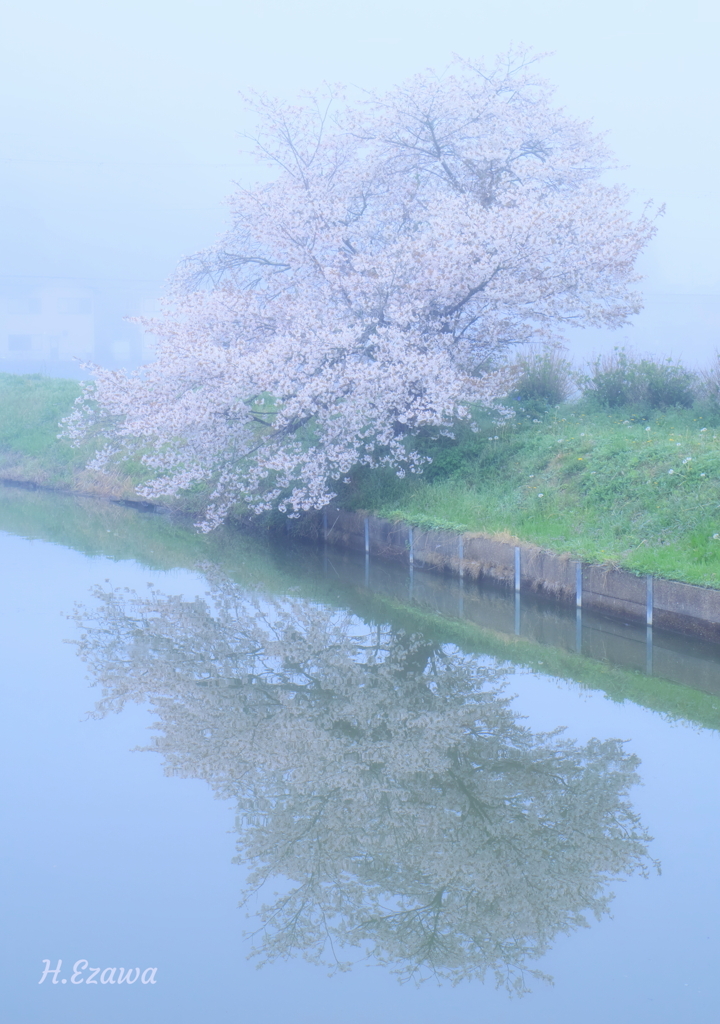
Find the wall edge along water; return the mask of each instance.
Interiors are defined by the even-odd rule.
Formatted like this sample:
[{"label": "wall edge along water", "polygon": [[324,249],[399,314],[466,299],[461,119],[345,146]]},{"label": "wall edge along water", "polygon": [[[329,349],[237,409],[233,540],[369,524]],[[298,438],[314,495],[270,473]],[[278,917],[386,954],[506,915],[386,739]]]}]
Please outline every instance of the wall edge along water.
[{"label": "wall edge along water", "polygon": [[[720,590],[657,577],[639,575],[613,566],[582,562],[567,554],[559,554],[523,541],[508,541],[480,533],[425,529],[363,513],[328,507],[321,512],[304,516],[304,533],[314,533],[328,544],[386,559],[405,561],[408,565],[514,589],[516,594],[531,593],[576,607],[579,615],[586,609],[633,624],[641,624],[691,636],[716,643],[720,642]],[[148,502],[87,493],[87,497],[103,499],[144,512],[172,512],[168,508]],[[83,497],[80,492],[40,485],[30,481],[0,478],[0,484],[12,488],[48,491]]]},{"label": "wall edge along water", "polygon": [[720,590],[651,576],[639,575],[613,566],[582,562],[567,554],[558,554],[529,543],[508,541],[480,533],[422,529],[403,521],[393,521],[367,514],[328,507],[323,512],[318,534],[327,544],[382,558],[404,561],[411,567],[438,571],[466,579],[494,583],[520,593],[531,593],[576,607],[578,614],[588,610],[630,623],[644,625],[650,630],[655,627],[720,643]]}]

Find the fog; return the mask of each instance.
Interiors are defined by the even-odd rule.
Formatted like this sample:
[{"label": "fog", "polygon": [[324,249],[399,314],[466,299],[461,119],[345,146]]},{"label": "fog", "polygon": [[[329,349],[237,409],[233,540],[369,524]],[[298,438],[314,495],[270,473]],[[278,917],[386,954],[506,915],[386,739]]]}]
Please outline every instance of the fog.
[{"label": "fog", "polygon": [[567,336],[576,359],[619,343],[701,364],[720,346],[720,269],[716,240],[720,234],[716,71],[720,11],[713,3],[613,0],[591,6],[572,0],[524,0],[503,4],[486,0],[364,0],[359,4],[340,0],[172,0],[65,0],[17,0],[5,8],[0,35],[3,128],[0,167],[0,369],[77,375],[77,356],[112,365],[135,365],[152,355],[148,339],[123,317],[151,312],[179,258],[211,243],[225,224],[224,199],[236,181],[251,182],[259,170],[242,153],[241,133],[251,127],[238,92],[256,89],[289,98],[328,79],[362,88],[383,88],[425,67],[445,68],[453,53],[490,58],[520,42],[549,55],[541,72],[557,86],[558,103],[607,134],[638,209],[647,199],[666,204],[667,213],[640,266],[646,309],[619,332],[584,331]]}]

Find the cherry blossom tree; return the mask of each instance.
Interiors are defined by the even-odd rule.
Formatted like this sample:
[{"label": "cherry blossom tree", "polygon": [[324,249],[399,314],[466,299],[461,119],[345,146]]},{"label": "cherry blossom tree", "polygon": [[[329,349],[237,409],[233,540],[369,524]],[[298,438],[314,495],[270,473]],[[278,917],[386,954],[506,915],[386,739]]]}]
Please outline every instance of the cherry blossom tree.
[{"label": "cherry blossom tree", "polygon": [[158,337],[157,361],[132,374],[98,368],[65,429],[78,442],[89,434],[99,441],[95,467],[129,455],[140,457],[152,475],[139,492],[151,500],[202,486],[209,495],[203,526],[212,529],[238,503],[256,513],[276,507],[290,515],[326,505],[335,495],[333,488],[357,465],[393,467],[399,475],[421,471],[422,459],[407,440],[421,429],[443,434],[508,393],[513,378],[505,356],[514,343],[557,339],[566,325],[617,327],[640,308],[633,269],[637,255],[655,231],[650,215],[632,216],[624,188],[600,181],[611,161],[601,137],[553,106],[551,89],[534,75],[530,58],[510,56],[490,68],[460,59],[445,75],[422,74],[384,95],[368,95],[352,106],[329,88],[294,108],[264,97],[255,100],[259,125],[253,149],[272,169],[271,180],[237,190],[230,202],[233,224],[217,245],[182,264],[161,318],[145,323]]}]

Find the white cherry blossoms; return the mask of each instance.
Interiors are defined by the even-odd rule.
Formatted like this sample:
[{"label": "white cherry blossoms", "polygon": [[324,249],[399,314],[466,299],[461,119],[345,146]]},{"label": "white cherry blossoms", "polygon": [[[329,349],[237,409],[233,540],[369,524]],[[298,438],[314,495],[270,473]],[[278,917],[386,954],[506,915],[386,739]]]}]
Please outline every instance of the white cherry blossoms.
[{"label": "white cherry blossoms", "polygon": [[139,493],[152,500],[200,486],[210,495],[201,526],[212,529],[236,506],[259,513],[276,507],[290,515],[325,506],[335,496],[334,486],[358,465],[389,466],[400,474],[422,471],[422,460],[409,441],[419,430],[450,434],[457,423],[509,393],[514,376],[506,356],[512,345],[535,339],[553,340],[566,324],[620,326],[639,306],[632,266],[655,229],[648,214],[632,217],[623,189],[599,183],[609,158],[600,139],[551,105],[550,89],[531,75],[525,61],[508,58],[491,69],[458,60],[453,74],[419,76],[385,95],[346,109],[332,90],[295,108],[260,98],[256,152],[276,170],[272,181],[238,190],[231,199],[232,227],[216,246],[183,263],[161,319],[144,322],[158,339],[156,361],[132,373],[98,368],[63,429],[77,444],[91,436],[99,444],[94,466],[133,454],[152,472]]}]

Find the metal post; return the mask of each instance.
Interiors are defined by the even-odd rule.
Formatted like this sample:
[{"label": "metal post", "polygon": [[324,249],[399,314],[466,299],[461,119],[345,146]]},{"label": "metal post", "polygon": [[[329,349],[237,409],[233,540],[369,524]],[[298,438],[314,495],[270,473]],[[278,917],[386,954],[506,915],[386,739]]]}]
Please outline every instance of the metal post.
[{"label": "metal post", "polygon": [[521,614],[521,599],[519,590],[515,590],[514,619],[514,632],[516,636],[520,636]]},{"label": "metal post", "polygon": [[582,608],[578,605],[576,612],[576,633],[575,642],[576,652],[582,654]]},{"label": "metal post", "polygon": [[368,555],[370,550],[369,537],[369,518],[365,516],[364,523],[364,534],[365,554]]},{"label": "metal post", "polygon": [[653,624],[653,579],[652,575],[647,575],[646,580],[647,589],[646,592],[646,625],[651,628]]},{"label": "metal post", "polygon": [[582,572],[582,562],[578,561],[576,564],[576,608],[581,609],[582,605],[583,579]]},{"label": "metal post", "polygon": [[514,589],[516,593],[519,593],[521,588],[521,562],[520,547],[516,546],[514,550]]},{"label": "metal post", "polygon": [[458,539],[458,546],[459,568],[459,575],[462,580],[464,568],[463,563],[464,552],[463,545],[463,538],[461,534]]}]

